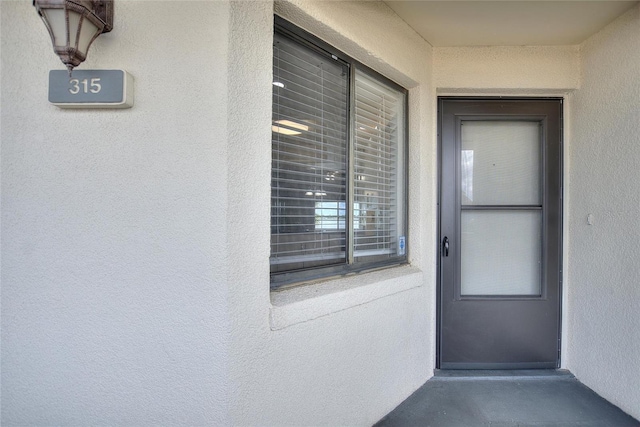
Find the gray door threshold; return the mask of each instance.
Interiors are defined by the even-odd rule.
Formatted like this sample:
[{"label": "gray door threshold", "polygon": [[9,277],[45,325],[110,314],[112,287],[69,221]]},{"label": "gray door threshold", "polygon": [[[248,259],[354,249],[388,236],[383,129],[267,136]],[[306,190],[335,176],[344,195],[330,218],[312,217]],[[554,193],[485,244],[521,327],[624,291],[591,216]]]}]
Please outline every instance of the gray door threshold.
[{"label": "gray door threshold", "polygon": [[570,371],[562,369],[531,369],[509,370],[448,370],[434,369],[434,377],[430,380],[456,380],[475,379],[500,380],[511,379],[515,380],[530,379],[574,379],[575,377]]}]

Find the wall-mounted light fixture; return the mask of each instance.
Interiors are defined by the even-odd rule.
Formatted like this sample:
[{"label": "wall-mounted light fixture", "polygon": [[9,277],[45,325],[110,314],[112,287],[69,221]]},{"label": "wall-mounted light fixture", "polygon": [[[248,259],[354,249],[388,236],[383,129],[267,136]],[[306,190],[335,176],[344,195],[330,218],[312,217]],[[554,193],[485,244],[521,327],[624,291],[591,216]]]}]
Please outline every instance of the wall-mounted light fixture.
[{"label": "wall-mounted light fixture", "polygon": [[70,76],[73,69],[86,59],[87,52],[91,44],[100,34],[111,31],[113,27],[113,0],[33,0],[33,4],[44,22],[50,34],[55,52],[67,67]]}]

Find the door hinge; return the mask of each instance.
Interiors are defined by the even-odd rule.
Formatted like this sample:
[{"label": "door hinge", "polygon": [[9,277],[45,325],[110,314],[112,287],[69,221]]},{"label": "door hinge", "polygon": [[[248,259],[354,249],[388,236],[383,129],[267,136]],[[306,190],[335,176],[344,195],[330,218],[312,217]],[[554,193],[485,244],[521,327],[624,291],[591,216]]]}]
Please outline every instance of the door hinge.
[{"label": "door hinge", "polygon": [[559,337],[558,339],[557,347],[558,351],[558,363],[560,362],[561,352],[561,340]]}]

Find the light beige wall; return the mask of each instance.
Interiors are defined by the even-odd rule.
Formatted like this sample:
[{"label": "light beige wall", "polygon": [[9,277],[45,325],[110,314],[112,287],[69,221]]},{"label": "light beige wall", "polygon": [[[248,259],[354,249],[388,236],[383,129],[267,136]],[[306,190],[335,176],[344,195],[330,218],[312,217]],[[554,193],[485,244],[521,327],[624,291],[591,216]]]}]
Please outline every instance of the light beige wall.
[{"label": "light beige wall", "polygon": [[579,87],[579,46],[498,46],[496,47],[444,47],[434,48],[434,84],[440,93],[473,93],[480,90],[489,93],[552,93],[562,92]]},{"label": "light beige wall", "polygon": [[308,1],[276,2],[275,12],[410,89],[410,227],[409,234],[411,266],[366,273],[273,293],[269,292],[270,135],[272,91],[272,54],[273,10],[267,2],[239,2],[231,4],[230,90],[230,127],[235,130],[229,141],[229,196],[230,222],[227,227],[233,239],[229,244],[231,344],[231,411],[233,424],[241,425],[371,425],[395,407],[432,375],[435,351],[435,231],[436,182],[434,130],[428,120],[434,116],[430,75],[430,47],[382,2],[342,2]]},{"label": "light beige wall", "polygon": [[60,110],[47,102],[48,71],[65,69],[52,48],[50,38],[30,1],[0,1],[1,27],[1,131],[2,221],[1,225],[2,345],[2,426],[89,425],[229,425],[228,406],[227,213],[227,88],[228,4],[224,2],[116,1],[114,30],[97,38],[82,69],[125,69],[134,76],[135,106],[126,110]]},{"label": "light beige wall", "polygon": [[[62,68],[29,1],[1,1],[2,285],[2,423],[7,425],[82,424],[274,424],[373,424],[431,376],[435,352],[436,128],[435,91],[510,93],[564,92],[578,87],[578,48],[455,48],[434,50],[380,2],[276,2],[275,11],[410,89],[410,266],[337,280],[296,292],[269,294],[269,217],[272,2],[208,2],[119,2],[114,32],[97,39],[85,68],[125,68],[135,77],[135,108],[121,111],[61,111],[46,102],[47,70]],[[638,418],[638,330],[634,307],[638,307],[638,229],[632,216],[637,211],[638,131],[638,7],[582,47],[584,88],[575,98],[574,126],[580,129],[571,153],[571,222],[570,368],[590,386]],[[581,222],[586,212],[595,214],[595,225],[588,227]]]},{"label": "light beige wall", "polygon": [[[573,95],[571,117],[573,133],[570,149],[569,231],[568,334],[569,368],[579,379],[598,393],[635,417],[640,418],[640,228],[638,220],[640,209],[640,5],[631,10],[585,42],[581,47],[581,89]],[[587,223],[587,215],[592,215],[592,226]]]},{"label": "light beige wall", "polygon": [[1,1],[2,30],[2,425],[56,425],[105,423],[115,425],[371,425],[396,406],[432,374],[435,352],[435,237],[436,157],[430,47],[382,2],[286,2],[276,4],[278,12],[410,90],[410,200],[409,253],[412,265],[330,281],[298,292],[269,293],[270,130],[271,126],[273,3],[268,1],[157,1],[118,1],[114,31],[97,39],[83,68],[126,68],[135,78],[135,106],[127,110],[64,111],[47,104],[47,70],[63,68],[51,50],[49,38],[29,1]]}]

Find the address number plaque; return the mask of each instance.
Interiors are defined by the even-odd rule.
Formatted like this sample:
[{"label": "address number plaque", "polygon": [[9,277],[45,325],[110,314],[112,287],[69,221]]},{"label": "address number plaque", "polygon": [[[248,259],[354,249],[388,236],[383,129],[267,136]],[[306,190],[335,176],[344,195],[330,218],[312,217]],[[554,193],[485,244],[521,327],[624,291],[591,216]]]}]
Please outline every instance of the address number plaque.
[{"label": "address number plaque", "polygon": [[61,108],[131,108],[133,104],[133,77],[124,70],[74,70],[71,77],[66,70],[51,70],[49,74],[49,102]]}]

